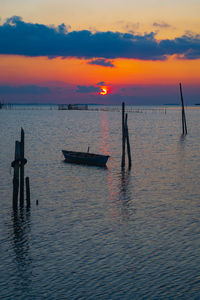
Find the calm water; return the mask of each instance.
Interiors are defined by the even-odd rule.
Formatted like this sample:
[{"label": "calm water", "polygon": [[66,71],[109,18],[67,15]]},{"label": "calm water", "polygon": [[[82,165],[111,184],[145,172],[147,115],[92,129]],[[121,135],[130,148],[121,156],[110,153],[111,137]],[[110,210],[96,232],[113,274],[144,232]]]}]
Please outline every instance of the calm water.
[{"label": "calm water", "polygon": [[[129,113],[129,127],[133,164],[131,171],[121,172],[120,164],[121,148],[121,117],[119,112],[64,111],[50,110],[4,110],[0,111],[0,283],[0,299],[160,299],[200,299],[200,152],[200,109],[187,109],[186,114],[189,134],[185,138],[181,138],[181,130],[180,109],[167,109],[167,113],[156,111],[145,111],[141,113]],[[28,160],[26,167],[26,176],[30,176],[32,205],[29,211],[25,209],[16,214],[12,213],[12,172],[10,166],[14,153],[14,141],[19,138],[21,125],[25,131],[25,155]],[[92,152],[111,154],[107,168],[83,166],[64,163],[61,150],[66,149],[87,151],[88,144]],[[35,200],[39,201],[38,207]]]}]

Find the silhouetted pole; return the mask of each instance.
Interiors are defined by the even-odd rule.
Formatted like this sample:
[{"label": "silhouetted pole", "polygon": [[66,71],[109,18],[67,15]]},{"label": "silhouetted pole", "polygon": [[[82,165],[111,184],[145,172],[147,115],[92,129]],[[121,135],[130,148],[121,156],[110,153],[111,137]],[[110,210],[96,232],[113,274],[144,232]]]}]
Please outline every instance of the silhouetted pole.
[{"label": "silhouetted pole", "polygon": [[185,113],[184,104],[182,90],[182,86],[180,82],[180,93],[181,97],[182,111],[182,134],[185,135],[187,134],[187,127]]},{"label": "silhouetted pole", "polygon": [[21,157],[20,174],[20,206],[23,206],[24,204],[24,167],[25,163],[24,156],[24,131],[22,127],[21,129],[21,140],[20,144],[21,152]]},{"label": "silhouetted pole", "polygon": [[125,104],[126,103],[122,102],[122,154],[121,167],[124,168],[125,164],[125,117],[124,119],[125,111]]},{"label": "silhouetted pole", "polygon": [[26,177],[26,197],[27,207],[30,207],[30,188],[29,177]]},{"label": "silhouetted pole", "polygon": [[18,201],[19,183],[19,175],[20,157],[20,143],[21,142],[17,141],[15,143],[15,159],[11,164],[11,165],[14,169],[13,180],[13,209],[17,209]]},{"label": "silhouetted pole", "polygon": [[126,112],[125,119],[125,136],[127,144],[127,148],[128,158],[129,168],[131,168],[132,163],[131,156],[131,152],[129,138],[128,125],[127,118],[128,120],[128,115]]},{"label": "silhouetted pole", "polygon": [[[27,162],[27,161],[24,157],[24,131],[22,127],[21,130],[21,142],[17,141],[15,143],[15,159],[11,164],[11,165],[14,169],[13,180],[13,208],[17,210],[18,205],[18,201],[19,187],[20,185],[20,207],[24,207],[24,166]],[[27,188],[27,203],[30,203],[30,194],[29,179],[27,180],[26,178],[27,182],[26,184]]]}]

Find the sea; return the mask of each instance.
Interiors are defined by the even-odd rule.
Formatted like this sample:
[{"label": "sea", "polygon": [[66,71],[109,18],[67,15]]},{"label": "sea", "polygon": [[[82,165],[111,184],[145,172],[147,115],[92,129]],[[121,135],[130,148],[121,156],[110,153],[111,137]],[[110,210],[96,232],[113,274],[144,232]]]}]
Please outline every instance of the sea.
[{"label": "sea", "polygon": [[[85,299],[89,300],[108,299],[116,300],[120,299],[200,299],[200,106],[186,107],[186,115],[188,135],[182,136],[181,108],[177,106],[127,107],[129,135],[132,159],[132,168],[128,168],[127,156],[125,168],[121,170],[122,135],[120,106],[115,109],[93,107],[89,110],[59,110],[52,106],[21,106],[0,110],[0,300]],[[24,174],[30,178],[31,207],[24,206],[16,211],[12,210],[12,190],[13,170],[10,163],[14,160],[15,141],[20,139],[21,126],[25,133],[25,157],[27,161]],[[87,151],[88,147],[92,153],[111,155],[105,168],[100,167],[65,163],[61,150]]]}]

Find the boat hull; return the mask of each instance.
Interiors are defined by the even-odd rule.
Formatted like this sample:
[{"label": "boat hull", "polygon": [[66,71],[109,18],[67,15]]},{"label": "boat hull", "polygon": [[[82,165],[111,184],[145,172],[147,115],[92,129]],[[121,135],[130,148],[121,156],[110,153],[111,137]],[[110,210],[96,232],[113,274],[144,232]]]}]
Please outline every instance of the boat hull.
[{"label": "boat hull", "polygon": [[108,155],[92,154],[94,153],[80,152],[72,151],[62,150],[62,152],[65,158],[66,163],[67,162],[79,164],[93,165],[98,166],[105,166],[108,160],[109,156]]}]

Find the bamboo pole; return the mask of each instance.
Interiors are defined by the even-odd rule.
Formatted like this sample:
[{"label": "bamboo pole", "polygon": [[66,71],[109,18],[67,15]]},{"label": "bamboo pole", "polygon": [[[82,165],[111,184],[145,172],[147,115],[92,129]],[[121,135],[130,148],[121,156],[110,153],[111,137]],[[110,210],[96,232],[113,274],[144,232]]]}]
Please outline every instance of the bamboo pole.
[{"label": "bamboo pole", "polygon": [[20,156],[20,143],[21,142],[17,141],[15,143],[15,159],[11,164],[11,165],[14,169],[13,180],[13,209],[17,209],[18,202],[19,184],[19,174]]},{"label": "bamboo pole", "polygon": [[185,113],[184,104],[182,91],[182,87],[181,83],[179,84],[180,88],[181,101],[182,109],[182,134],[185,135],[187,134],[187,127]]},{"label": "bamboo pole", "polygon": [[122,156],[121,163],[121,167],[124,168],[125,164],[125,122],[124,124],[125,120],[124,116],[125,114],[125,104],[126,103],[122,102]]},{"label": "bamboo pole", "polygon": [[127,145],[128,161],[129,165],[129,169],[130,169],[132,165],[131,152],[129,138],[128,125],[127,118],[128,120],[128,115],[126,112],[125,119],[125,134]]}]

